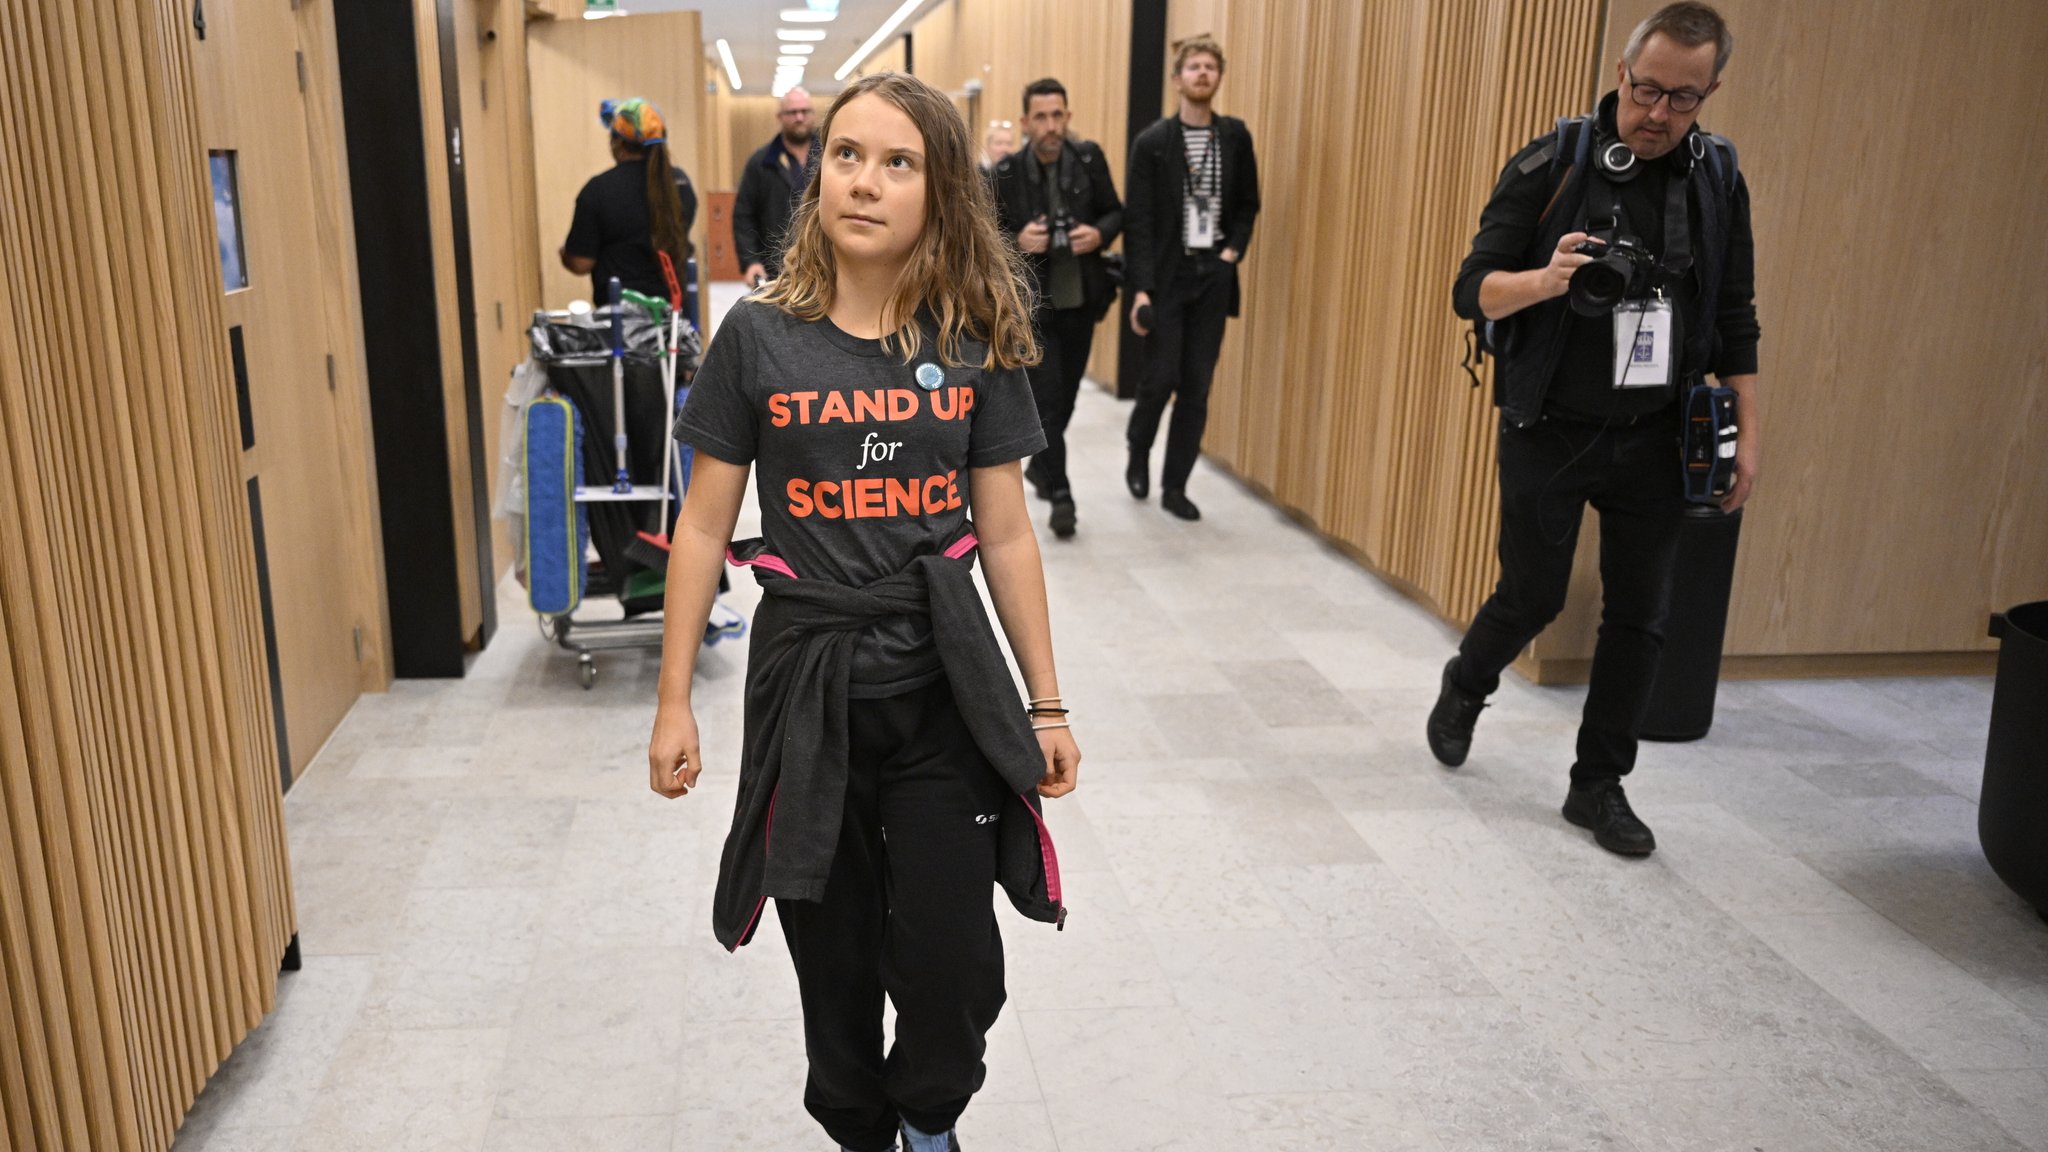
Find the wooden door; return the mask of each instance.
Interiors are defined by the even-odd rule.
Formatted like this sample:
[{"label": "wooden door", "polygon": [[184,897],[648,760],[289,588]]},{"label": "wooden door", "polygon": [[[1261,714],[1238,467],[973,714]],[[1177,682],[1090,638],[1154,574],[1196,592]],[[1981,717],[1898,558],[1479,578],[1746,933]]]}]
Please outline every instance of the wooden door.
[{"label": "wooden door", "polygon": [[[212,0],[206,6],[206,37],[193,45],[202,138],[216,166],[216,210],[223,221],[239,217],[240,259],[223,254],[224,309],[236,356],[243,476],[252,512],[278,743],[287,782],[302,771],[365,687],[366,656],[381,664],[381,627],[373,627],[377,581],[375,529],[369,512],[361,447],[349,434],[361,429],[356,353],[337,326],[330,295],[343,283],[336,245],[322,242],[334,223],[318,206],[335,198],[320,187],[309,142],[307,89],[319,76],[307,64],[331,58],[331,52],[305,52],[291,7],[261,0]],[[232,174],[232,211],[224,205],[223,169]],[[367,679],[381,684],[380,668],[371,664]]]}]

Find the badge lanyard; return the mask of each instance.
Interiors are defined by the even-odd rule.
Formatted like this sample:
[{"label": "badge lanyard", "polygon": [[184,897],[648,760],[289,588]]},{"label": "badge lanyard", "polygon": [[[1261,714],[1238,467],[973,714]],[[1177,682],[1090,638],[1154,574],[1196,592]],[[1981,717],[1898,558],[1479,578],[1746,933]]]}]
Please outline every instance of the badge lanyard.
[{"label": "badge lanyard", "polygon": [[1613,311],[1614,351],[1614,385],[1615,389],[1663,388],[1671,383],[1673,372],[1673,310],[1671,302],[1659,292],[1653,299],[1621,303]]},{"label": "badge lanyard", "polygon": [[[1187,140],[1185,129],[1182,134],[1184,152],[1185,226],[1186,247],[1211,249],[1215,244],[1216,218],[1211,197],[1197,193],[1200,185],[1208,185],[1220,196],[1220,132],[1212,124],[1207,146],[1204,150],[1199,170],[1193,158],[1186,152]],[[1198,185],[1197,174],[1203,178]]]}]

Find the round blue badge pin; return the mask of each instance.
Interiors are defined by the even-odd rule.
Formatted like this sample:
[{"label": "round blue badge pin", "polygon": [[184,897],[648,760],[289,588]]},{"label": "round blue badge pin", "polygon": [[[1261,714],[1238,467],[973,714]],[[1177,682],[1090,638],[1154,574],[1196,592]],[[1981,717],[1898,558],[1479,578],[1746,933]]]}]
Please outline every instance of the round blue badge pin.
[{"label": "round blue badge pin", "polygon": [[936,391],[944,382],[944,371],[938,364],[928,362],[919,365],[916,370],[915,375],[916,380],[920,387],[927,391]]}]

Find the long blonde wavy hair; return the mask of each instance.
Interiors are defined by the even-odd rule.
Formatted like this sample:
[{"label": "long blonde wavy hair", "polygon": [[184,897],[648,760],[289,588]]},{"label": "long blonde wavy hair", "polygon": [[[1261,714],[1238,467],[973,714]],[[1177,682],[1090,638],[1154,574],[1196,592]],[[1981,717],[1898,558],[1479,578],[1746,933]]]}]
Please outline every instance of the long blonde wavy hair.
[{"label": "long blonde wavy hair", "polygon": [[[920,131],[925,148],[926,212],[924,227],[898,279],[884,315],[901,323],[885,340],[907,360],[917,355],[924,339],[920,314],[928,312],[937,325],[938,356],[950,365],[964,366],[963,341],[980,341],[987,346],[980,367],[993,371],[1036,364],[1041,354],[1031,324],[1033,297],[1022,256],[997,226],[991,190],[976,168],[967,128],[948,97],[920,79],[904,73],[886,72],[862,78],[845,89],[833,102],[816,137],[820,147],[830,148],[834,118],[851,100],[872,93],[904,112]],[[806,322],[823,318],[832,304],[836,283],[836,257],[819,215],[822,157],[791,220],[781,274],[757,297]]]}]

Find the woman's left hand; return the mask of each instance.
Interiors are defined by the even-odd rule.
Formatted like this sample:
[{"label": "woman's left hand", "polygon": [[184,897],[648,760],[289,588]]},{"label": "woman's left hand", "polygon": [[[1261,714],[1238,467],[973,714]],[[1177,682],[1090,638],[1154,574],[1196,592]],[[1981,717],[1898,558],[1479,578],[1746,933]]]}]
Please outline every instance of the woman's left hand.
[{"label": "woman's left hand", "polygon": [[1037,788],[1039,795],[1047,799],[1065,796],[1077,787],[1081,754],[1069,728],[1044,729],[1036,733],[1046,766],[1045,773]]}]

